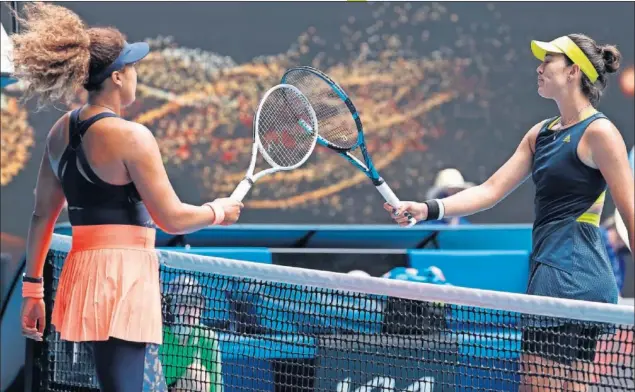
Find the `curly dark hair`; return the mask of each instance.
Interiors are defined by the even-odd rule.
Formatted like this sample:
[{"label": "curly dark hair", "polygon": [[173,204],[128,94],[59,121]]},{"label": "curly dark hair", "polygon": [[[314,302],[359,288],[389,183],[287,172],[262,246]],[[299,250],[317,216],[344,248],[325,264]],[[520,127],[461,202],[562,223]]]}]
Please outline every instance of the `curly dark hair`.
[{"label": "curly dark hair", "polygon": [[101,87],[88,85],[89,75],[99,73],[115,61],[125,44],[125,36],[117,29],[110,27],[102,27],[88,28],[77,14],[63,7],[44,2],[26,4],[22,16],[17,15],[22,27],[21,32],[12,36],[14,45],[13,60],[16,77],[26,84],[26,90],[23,98],[27,100],[37,95],[40,107],[58,101],[70,103],[79,89],[83,87],[90,91],[97,90]]}]

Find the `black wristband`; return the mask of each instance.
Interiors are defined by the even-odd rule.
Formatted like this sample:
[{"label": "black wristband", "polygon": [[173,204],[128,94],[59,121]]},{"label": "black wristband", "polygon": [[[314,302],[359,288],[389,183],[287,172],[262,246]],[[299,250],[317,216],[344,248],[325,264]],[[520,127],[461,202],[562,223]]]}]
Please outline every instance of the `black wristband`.
[{"label": "black wristband", "polygon": [[43,283],[43,277],[35,278],[26,276],[26,274],[23,274],[23,282],[32,283],[36,283],[40,284]]},{"label": "black wristband", "polygon": [[428,213],[426,219],[425,218],[426,221],[431,220],[438,220],[440,215],[440,208],[437,200],[427,200],[429,201],[424,201],[424,204],[426,204],[428,208]]}]

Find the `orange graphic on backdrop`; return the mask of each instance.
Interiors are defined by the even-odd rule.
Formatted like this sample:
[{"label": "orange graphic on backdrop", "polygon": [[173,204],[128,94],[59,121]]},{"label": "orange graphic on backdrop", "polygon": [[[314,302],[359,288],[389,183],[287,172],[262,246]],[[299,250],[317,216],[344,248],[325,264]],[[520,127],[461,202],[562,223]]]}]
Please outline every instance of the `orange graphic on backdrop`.
[{"label": "orange graphic on backdrop", "polygon": [[[490,93],[487,86],[488,64],[512,59],[514,53],[477,49],[481,44],[499,50],[505,46],[509,29],[501,24],[485,43],[476,41],[474,32],[489,27],[472,24],[469,30],[457,24],[460,17],[438,4],[412,5],[406,2],[395,5],[385,3],[377,6],[373,24],[364,28],[358,28],[353,17],[341,28],[342,40],[329,46],[311,27],[286,53],[254,59],[247,64],[236,64],[231,58],[205,51],[180,47],[172,38],[147,39],[153,50],[148,57],[137,65],[139,77],[137,100],[126,112],[125,116],[145,125],[154,132],[170,175],[189,177],[203,200],[228,195],[242,178],[250,159],[253,114],[263,93],[278,82],[286,69],[301,64],[311,65],[326,72],[348,92],[361,115],[369,151],[377,167],[395,190],[412,189],[422,198],[421,180],[431,178],[435,169],[424,160],[429,141],[445,136],[444,124],[448,113],[459,117],[464,107],[471,107],[472,112],[486,112]],[[309,207],[317,214],[324,203],[336,214],[352,202],[348,189],[372,187],[349,163],[330,151],[318,147],[308,162],[296,171],[281,173],[262,179],[252,190],[245,204],[250,208],[277,209]],[[14,107],[8,117],[22,119],[21,127],[3,123],[3,151],[18,157],[6,170],[3,163],[3,186],[25,163],[34,139],[28,139],[28,125],[24,109]],[[431,47],[433,38],[429,29],[433,26],[456,26],[452,46],[438,46],[422,55],[415,50],[418,42]],[[13,126],[21,138],[20,148],[16,138],[4,143],[5,128]],[[399,34],[397,27],[411,24],[419,36]],[[12,90],[17,94],[20,88],[18,83]],[[86,99],[82,94],[77,105]]]}]

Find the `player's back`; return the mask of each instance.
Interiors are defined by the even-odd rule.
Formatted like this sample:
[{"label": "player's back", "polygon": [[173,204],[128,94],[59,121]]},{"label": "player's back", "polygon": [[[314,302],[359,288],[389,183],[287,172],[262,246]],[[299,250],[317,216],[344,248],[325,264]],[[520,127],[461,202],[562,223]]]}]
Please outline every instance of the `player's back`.
[{"label": "player's back", "polygon": [[123,121],[116,114],[108,112],[89,113],[83,114],[78,108],[69,114],[65,125],[54,131],[49,140],[50,160],[60,182],[68,203],[69,220],[73,226],[115,224],[153,227],[152,220],[135,186],[131,181],[117,147],[124,140],[118,140],[119,126]]}]

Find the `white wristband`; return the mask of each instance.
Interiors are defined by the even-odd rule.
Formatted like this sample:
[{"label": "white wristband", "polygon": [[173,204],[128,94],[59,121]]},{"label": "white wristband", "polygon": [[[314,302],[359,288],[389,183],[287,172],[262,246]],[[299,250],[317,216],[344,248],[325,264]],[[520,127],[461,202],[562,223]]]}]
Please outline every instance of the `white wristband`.
[{"label": "white wristband", "polygon": [[435,199],[436,203],[437,202],[439,210],[439,215],[438,220],[440,220],[444,218],[445,214],[445,208],[443,202],[439,199]]},{"label": "white wristband", "polygon": [[213,225],[217,225],[223,222],[225,218],[225,214],[224,209],[217,204],[218,203],[211,202],[209,203],[204,204],[213,210],[215,217],[213,222],[212,223]]}]

